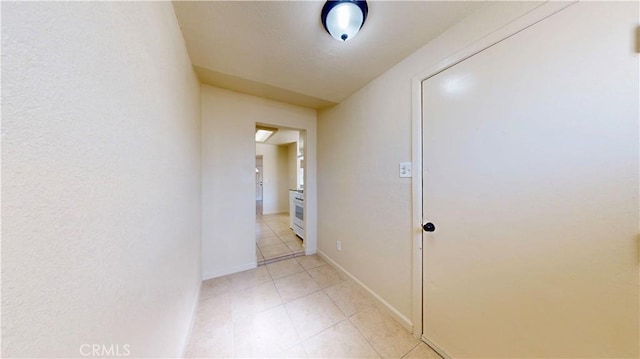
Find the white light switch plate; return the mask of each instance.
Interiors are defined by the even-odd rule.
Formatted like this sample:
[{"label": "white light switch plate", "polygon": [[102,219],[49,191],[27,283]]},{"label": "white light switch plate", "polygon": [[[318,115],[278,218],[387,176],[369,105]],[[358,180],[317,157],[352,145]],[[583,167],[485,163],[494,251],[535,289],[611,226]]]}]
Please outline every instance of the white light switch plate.
[{"label": "white light switch plate", "polygon": [[408,178],[412,177],[412,163],[410,162],[401,162],[399,168],[399,176],[402,178]]}]

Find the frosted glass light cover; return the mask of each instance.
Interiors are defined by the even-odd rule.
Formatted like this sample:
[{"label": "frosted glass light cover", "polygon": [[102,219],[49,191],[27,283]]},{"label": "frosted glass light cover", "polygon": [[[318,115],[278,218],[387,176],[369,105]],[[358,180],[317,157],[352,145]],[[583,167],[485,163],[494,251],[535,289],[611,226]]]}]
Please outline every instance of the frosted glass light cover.
[{"label": "frosted glass light cover", "polygon": [[328,31],[335,39],[342,41],[347,41],[354,37],[357,34],[363,23],[364,18],[361,10],[355,3],[344,2],[346,3],[341,3],[332,8],[327,15],[325,24]]},{"label": "frosted glass light cover", "polygon": [[258,142],[264,142],[275,132],[271,131],[265,130],[260,129],[256,131],[255,136],[255,141]]}]

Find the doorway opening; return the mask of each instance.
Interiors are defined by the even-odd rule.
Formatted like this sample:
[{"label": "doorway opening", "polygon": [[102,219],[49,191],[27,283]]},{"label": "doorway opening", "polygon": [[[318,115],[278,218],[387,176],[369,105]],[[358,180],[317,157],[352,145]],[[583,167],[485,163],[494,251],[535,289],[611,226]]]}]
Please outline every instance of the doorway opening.
[{"label": "doorway opening", "polygon": [[257,265],[260,265],[305,254],[305,238],[304,174],[305,170],[304,149],[306,131],[297,129],[268,126],[257,124],[256,129],[256,224],[255,232]]},{"label": "doorway opening", "polygon": [[256,216],[262,216],[263,212],[263,194],[262,190],[263,186],[263,156],[259,154],[256,158]]}]

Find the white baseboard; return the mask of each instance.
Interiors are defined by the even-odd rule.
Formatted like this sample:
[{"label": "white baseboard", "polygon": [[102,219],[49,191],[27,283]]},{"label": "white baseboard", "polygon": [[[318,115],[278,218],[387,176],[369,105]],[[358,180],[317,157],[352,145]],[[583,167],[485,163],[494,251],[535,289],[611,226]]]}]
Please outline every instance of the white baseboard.
[{"label": "white baseboard", "polygon": [[305,245],[305,255],[312,255],[317,253],[317,248],[308,246],[309,245]]},{"label": "white baseboard", "polygon": [[179,358],[185,358],[186,356],[188,347],[196,320],[196,314],[198,306],[200,295],[201,282],[199,282],[198,289],[192,307],[190,324],[182,344],[182,348],[181,352],[182,354]]},{"label": "white baseboard", "polygon": [[203,273],[203,277],[202,280],[210,279],[246,270],[253,269],[257,267],[257,260],[237,266],[226,268],[219,269],[209,272]]},{"label": "white baseboard", "polygon": [[270,212],[264,212],[264,210],[262,214],[263,216],[268,215],[281,214],[285,214],[289,215],[289,211],[288,209],[286,210],[278,210]]},{"label": "white baseboard", "polygon": [[427,338],[423,335],[420,339],[424,342],[435,351],[444,359],[451,359],[451,356],[439,346],[432,341]]},{"label": "white baseboard", "polygon": [[396,309],[382,298],[370,288],[363,283],[353,275],[326,255],[322,251],[318,249],[317,252],[318,255],[342,273],[350,278],[361,287],[373,296],[378,303],[389,312],[390,315],[395,319],[404,327],[412,333],[414,329],[411,320],[402,314]]}]

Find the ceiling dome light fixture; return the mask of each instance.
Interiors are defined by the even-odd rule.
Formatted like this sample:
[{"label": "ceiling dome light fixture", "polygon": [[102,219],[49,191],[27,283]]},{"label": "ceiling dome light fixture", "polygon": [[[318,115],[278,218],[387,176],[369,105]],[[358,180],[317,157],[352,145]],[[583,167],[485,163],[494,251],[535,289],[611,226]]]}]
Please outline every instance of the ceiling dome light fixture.
[{"label": "ceiling dome light fixture", "polygon": [[351,0],[338,0],[336,1],[327,1],[323,7],[321,15],[321,19],[324,27],[331,36],[340,41],[347,41],[354,37],[363,25],[366,19],[368,11],[367,1]]}]

